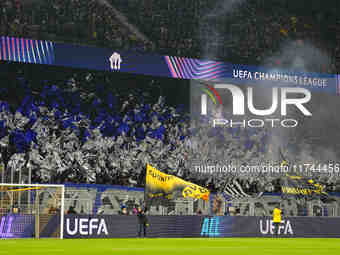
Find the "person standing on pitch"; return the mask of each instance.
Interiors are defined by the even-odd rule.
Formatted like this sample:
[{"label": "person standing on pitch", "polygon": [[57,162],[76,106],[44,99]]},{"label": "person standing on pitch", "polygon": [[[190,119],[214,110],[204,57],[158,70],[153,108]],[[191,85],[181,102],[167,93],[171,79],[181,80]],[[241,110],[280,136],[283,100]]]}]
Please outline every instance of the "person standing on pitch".
[{"label": "person standing on pitch", "polygon": [[144,210],[140,207],[139,206],[137,210],[138,226],[138,236],[141,237],[143,232],[145,238],[146,236],[146,226],[147,228],[149,224],[148,223],[146,215],[145,216],[146,211],[144,208]]},{"label": "person standing on pitch", "polygon": [[273,217],[274,229],[274,233],[277,238],[279,234],[279,233],[282,215],[282,211],[280,208],[279,210],[279,206],[276,206],[273,211]]}]

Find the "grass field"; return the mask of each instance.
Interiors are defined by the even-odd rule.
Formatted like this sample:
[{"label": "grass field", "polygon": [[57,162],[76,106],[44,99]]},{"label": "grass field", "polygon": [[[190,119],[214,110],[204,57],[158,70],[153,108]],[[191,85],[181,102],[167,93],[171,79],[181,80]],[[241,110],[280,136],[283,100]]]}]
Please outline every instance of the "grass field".
[{"label": "grass field", "polygon": [[48,239],[35,240],[31,239],[0,240],[0,254],[21,255],[27,255],[31,254],[38,255],[42,254],[47,255],[73,255],[77,254],[86,255],[104,255],[112,254],[123,255],[127,254],[132,255],[166,255],[170,254],[197,255],[228,255],[274,255],[278,254],[293,255],[297,254],[302,255],[321,255],[325,254],[334,255],[340,254],[340,239],[267,239],[245,238],[241,239],[237,238],[219,239],[210,238],[204,239],[200,238],[192,239],[145,239],[70,239],[66,240]]}]

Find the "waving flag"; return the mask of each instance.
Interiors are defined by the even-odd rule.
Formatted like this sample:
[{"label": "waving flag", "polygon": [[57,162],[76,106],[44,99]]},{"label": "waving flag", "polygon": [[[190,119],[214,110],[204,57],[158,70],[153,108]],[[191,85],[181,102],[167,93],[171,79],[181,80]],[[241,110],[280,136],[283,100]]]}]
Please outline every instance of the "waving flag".
[{"label": "waving flag", "polygon": [[150,203],[154,204],[156,203],[160,204],[178,198],[186,198],[191,197],[191,198],[207,200],[209,199],[209,190],[200,186],[184,180],[175,176],[166,174],[158,170],[150,165],[147,165],[146,183],[145,190],[145,197],[146,203],[150,205]]}]

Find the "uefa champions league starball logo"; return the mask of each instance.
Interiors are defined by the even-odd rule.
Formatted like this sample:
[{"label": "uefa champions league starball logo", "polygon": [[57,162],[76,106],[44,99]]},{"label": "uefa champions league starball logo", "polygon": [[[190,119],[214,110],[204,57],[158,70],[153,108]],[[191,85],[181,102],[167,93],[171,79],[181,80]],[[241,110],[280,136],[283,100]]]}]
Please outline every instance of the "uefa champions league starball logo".
[{"label": "uefa champions league starball logo", "polygon": [[120,66],[122,62],[121,55],[119,53],[115,52],[114,52],[109,59],[110,63],[110,69],[113,70],[120,70]]}]

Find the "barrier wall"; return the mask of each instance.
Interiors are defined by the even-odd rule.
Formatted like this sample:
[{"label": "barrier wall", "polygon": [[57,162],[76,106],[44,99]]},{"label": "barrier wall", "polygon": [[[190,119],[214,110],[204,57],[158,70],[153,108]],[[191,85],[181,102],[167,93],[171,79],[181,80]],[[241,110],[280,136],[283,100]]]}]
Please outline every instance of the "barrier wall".
[{"label": "barrier wall", "polygon": [[[86,215],[66,215],[64,226],[64,238],[120,238],[137,237],[137,232],[138,222],[136,216],[104,216],[90,217]],[[148,218],[150,225],[147,229],[147,237],[200,237],[201,229],[201,217],[189,216],[149,216]]]},{"label": "barrier wall", "polygon": [[[149,216],[148,218],[150,225],[147,229],[147,237],[169,238],[176,237],[178,238],[187,237],[272,237],[274,232],[274,226],[270,217],[263,217],[221,216],[215,217],[193,216]],[[137,237],[137,230],[138,224],[136,216],[106,215],[66,215],[64,223],[64,238],[132,238]],[[340,218],[336,217],[331,218],[319,217],[291,217],[283,220],[280,229],[279,237],[332,238],[340,238]],[[0,238],[32,238],[34,235],[34,216],[30,215],[7,215],[1,217],[0,232]],[[40,237],[57,237],[59,229],[59,216],[55,215],[53,216],[46,216],[46,222],[45,220],[40,232]]]},{"label": "barrier wall", "polygon": [[[0,238],[31,238],[35,236],[35,224],[36,218],[34,215],[26,214],[5,214],[0,216]],[[60,215],[41,215],[40,218],[40,230],[39,228],[41,238],[48,238],[52,237],[56,238],[60,236],[60,227],[59,229],[60,221]]]},{"label": "barrier wall", "polygon": [[[283,220],[280,229],[280,237],[304,237],[308,238],[312,237],[319,238],[340,238],[340,218],[336,217],[331,217],[327,218],[323,217],[290,217]],[[271,218],[265,217],[233,217],[233,221],[232,234],[235,237],[269,237],[273,235],[274,227]]]},{"label": "barrier wall", "polygon": [[[270,217],[234,217],[228,216],[212,217],[190,216],[148,216],[149,220],[150,226],[147,230],[147,237],[161,237],[165,238],[176,237],[269,237],[273,236],[274,226]],[[85,215],[67,215],[65,219],[64,234],[64,238],[121,238],[136,237],[138,224],[136,216],[102,216],[92,217]],[[283,220],[280,228],[280,237],[297,237],[340,238],[340,219],[335,217],[333,218],[309,217],[293,217]]]}]

